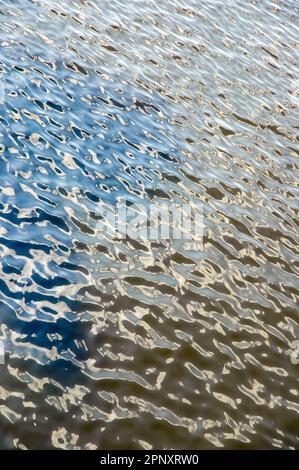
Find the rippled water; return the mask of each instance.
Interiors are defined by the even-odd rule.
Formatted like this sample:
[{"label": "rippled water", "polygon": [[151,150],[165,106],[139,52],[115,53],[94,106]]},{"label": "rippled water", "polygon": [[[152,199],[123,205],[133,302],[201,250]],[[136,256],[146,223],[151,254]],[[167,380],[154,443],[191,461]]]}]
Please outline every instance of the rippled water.
[{"label": "rippled water", "polygon": [[[0,312],[1,336],[5,346],[5,364],[0,366],[0,448],[130,449],[193,448],[297,448],[299,439],[298,358],[295,341],[299,341],[298,162],[298,3],[294,1],[149,1],[0,0],[0,253]],[[97,206],[102,203],[115,203],[121,195],[146,204],[172,201],[204,205],[204,249],[187,251],[181,243],[102,239],[96,237]]]}]

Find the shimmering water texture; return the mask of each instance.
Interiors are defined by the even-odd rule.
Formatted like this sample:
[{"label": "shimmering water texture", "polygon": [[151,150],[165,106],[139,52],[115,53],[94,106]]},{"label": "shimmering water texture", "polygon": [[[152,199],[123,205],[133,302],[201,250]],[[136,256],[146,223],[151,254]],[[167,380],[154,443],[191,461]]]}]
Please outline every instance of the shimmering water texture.
[{"label": "shimmering water texture", "polygon": [[[299,329],[298,172],[298,3],[294,1],[157,1],[0,0],[0,270],[1,359],[5,347],[5,364],[0,365],[0,448],[125,449],[298,448],[299,431],[298,370]],[[97,238],[98,204],[116,204],[120,197],[147,205],[153,203],[204,204],[204,249],[187,251],[181,241]]]}]

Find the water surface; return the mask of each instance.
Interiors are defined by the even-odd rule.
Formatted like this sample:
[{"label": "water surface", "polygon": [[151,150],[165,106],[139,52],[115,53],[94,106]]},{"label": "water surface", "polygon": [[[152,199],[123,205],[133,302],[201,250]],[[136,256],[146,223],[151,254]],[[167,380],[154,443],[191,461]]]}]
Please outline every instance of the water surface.
[{"label": "water surface", "polygon": [[[150,1],[0,0],[0,273],[0,324],[6,352],[4,365],[0,365],[0,447],[38,449],[171,449],[224,449],[297,448],[299,435],[298,367],[294,342],[299,340],[298,165],[298,3],[294,1]],[[122,196],[134,202],[204,204],[204,250],[186,250],[182,243],[97,239],[95,228],[99,203],[115,203]]]}]

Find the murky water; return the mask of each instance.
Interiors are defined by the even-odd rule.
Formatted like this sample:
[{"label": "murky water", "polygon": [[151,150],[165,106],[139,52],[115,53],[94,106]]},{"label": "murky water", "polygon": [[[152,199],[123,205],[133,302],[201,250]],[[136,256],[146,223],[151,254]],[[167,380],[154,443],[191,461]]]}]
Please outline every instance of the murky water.
[{"label": "murky water", "polygon": [[[0,448],[116,449],[297,448],[299,439],[298,358],[299,331],[298,172],[298,3],[294,1],[150,1],[0,0],[0,270],[0,311],[1,337],[5,347],[5,364],[0,365]],[[133,202],[204,204],[204,249],[187,250],[181,242],[98,239],[95,227],[99,203],[116,203],[121,195]]]}]

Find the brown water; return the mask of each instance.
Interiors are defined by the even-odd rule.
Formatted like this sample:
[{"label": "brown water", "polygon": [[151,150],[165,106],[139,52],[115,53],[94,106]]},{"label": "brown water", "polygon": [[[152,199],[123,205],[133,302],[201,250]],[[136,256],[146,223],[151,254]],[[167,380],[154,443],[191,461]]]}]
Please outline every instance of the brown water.
[{"label": "brown water", "polygon": [[[298,170],[298,3],[294,1],[128,1],[12,0],[0,2],[0,255],[0,332],[5,349],[5,364],[0,365],[0,448],[131,449],[224,449],[298,448],[299,433],[298,366],[299,333]],[[119,196],[128,196],[132,201],[204,204],[204,249],[186,250],[181,242],[98,239],[95,230],[98,205],[103,202],[114,204]]]}]

